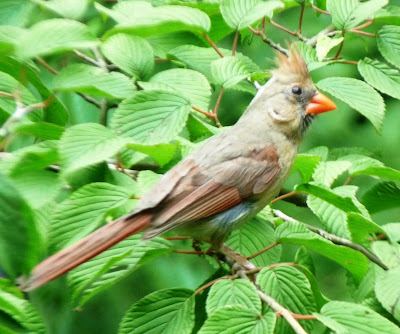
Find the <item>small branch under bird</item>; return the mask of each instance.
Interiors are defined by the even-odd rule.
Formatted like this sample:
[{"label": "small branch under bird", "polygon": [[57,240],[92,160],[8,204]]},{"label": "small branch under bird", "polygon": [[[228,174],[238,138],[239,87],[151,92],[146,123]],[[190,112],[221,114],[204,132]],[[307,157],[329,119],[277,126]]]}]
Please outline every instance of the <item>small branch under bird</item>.
[{"label": "small branch under bird", "polygon": [[56,278],[134,234],[144,231],[143,238],[150,239],[172,230],[176,231],[180,234],[210,243],[214,250],[219,250],[233,229],[239,227],[254,216],[276,196],[289,174],[305,131],[316,114],[336,109],[336,105],[327,97],[318,92],[310,77],[305,61],[297,50],[290,50],[289,57],[278,55],[278,67],[271,71],[272,77],[258,92],[238,122],[208,140],[192,154],[188,156],[166,173],[146,195],[142,197],[134,211],[100,228],[80,241],[51,256],[36,266],[28,277],[22,280],[21,288],[26,291],[32,290]]}]

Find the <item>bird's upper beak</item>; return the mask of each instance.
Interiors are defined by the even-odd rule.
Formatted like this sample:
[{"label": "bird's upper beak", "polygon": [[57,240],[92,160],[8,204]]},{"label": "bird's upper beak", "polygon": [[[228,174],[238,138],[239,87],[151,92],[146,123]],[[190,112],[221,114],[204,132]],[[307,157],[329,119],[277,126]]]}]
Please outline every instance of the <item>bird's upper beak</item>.
[{"label": "bird's upper beak", "polygon": [[311,99],[309,104],[306,107],[306,113],[307,115],[312,114],[317,114],[329,111],[334,110],[337,108],[336,104],[330,99],[326,96],[319,92],[317,92]]}]

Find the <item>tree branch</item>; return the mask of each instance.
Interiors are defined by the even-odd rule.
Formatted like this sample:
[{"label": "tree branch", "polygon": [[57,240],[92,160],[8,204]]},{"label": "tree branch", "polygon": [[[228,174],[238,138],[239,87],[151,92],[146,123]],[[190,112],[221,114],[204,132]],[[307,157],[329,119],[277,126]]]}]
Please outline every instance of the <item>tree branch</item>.
[{"label": "tree branch", "polygon": [[289,52],[278,44],[269,39],[263,31],[257,30],[253,28],[250,26],[247,27],[252,31],[252,33],[261,37],[263,41],[278,51],[287,56],[289,56]]},{"label": "tree branch", "polygon": [[302,24],[304,12],[305,7],[304,4],[301,7],[301,9],[299,23],[299,29],[298,27],[299,34],[301,34],[302,28]]},{"label": "tree branch", "polygon": [[[345,246],[353,249],[360,252],[366,256],[370,260],[385,270],[389,269],[377,256],[368,250],[364,247],[347,239],[339,237],[333,234],[331,234],[323,230],[307,224],[304,224],[309,230],[334,243],[335,244]],[[286,221],[291,222],[299,222],[291,217],[283,213],[282,211],[273,209],[274,215]]]},{"label": "tree branch", "polygon": [[203,36],[211,46],[220,56],[221,57],[223,58],[224,56],[221,51],[220,51],[216,45],[207,34],[203,33],[202,34]]},{"label": "tree branch", "polygon": [[222,97],[224,90],[224,89],[222,86],[221,88],[215,107],[213,113],[215,121],[217,126],[220,127],[222,126],[219,120],[218,115],[218,111],[219,107]]}]

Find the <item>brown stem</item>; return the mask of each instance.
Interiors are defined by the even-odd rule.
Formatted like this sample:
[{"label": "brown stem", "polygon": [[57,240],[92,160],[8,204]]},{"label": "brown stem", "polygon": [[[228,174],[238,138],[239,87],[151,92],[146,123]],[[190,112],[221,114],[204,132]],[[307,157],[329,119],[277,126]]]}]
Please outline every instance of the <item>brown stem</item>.
[{"label": "brown stem", "polygon": [[[336,54],[335,53],[334,59],[337,59],[339,56],[342,50],[344,42],[344,39],[343,39]],[[344,37],[344,31],[342,31],[342,37]]]},{"label": "brown stem", "polygon": [[358,62],[356,61],[340,61],[340,63],[345,64],[359,65],[358,64]]},{"label": "brown stem", "polygon": [[236,32],[233,45],[232,50],[232,56],[235,56],[236,49],[238,41],[239,35],[239,31],[236,31]]},{"label": "brown stem", "polygon": [[278,243],[277,241],[272,244],[257,252],[247,257],[248,260],[252,259],[257,256],[265,252],[278,245],[279,245],[279,241]]},{"label": "brown stem", "polygon": [[0,91],[0,96],[2,96],[14,99],[14,95],[10,93],[2,91]]},{"label": "brown stem", "polygon": [[250,26],[248,26],[249,29],[252,33],[261,37],[263,41],[278,51],[287,56],[289,55],[289,52],[278,44],[269,39],[264,32],[257,29],[257,30],[253,28]]},{"label": "brown stem", "polygon": [[172,237],[164,237],[165,240],[184,240],[191,239],[191,237],[183,236],[174,236]]},{"label": "brown stem", "polygon": [[297,36],[297,33],[288,29],[277,23],[271,20],[270,21],[271,24],[279,29],[280,29],[294,36]]},{"label": "brown stem", "polygon": [[330,13],[319,8],[313,5],[312,4],[312,8],[316,11],[320,13],[326,15],[330,15],[328,16],[332,15]]},{"label": "brown stem", "polygon": [[207,34],[203,33],[202,34],[207,41],[220,56],[221,57],[223,58],[224,56],[221,51],[220,51],[216,45]]},{"label": "brown stem", "polygon": [[215,121],[218,127],[220,127],[222,126],[218,118],[218,111],[219,107],[222,97],[224,90],[224,89],[222,86],[216,103],[216,104],[213,112]]},{"label": "brown stem", "polygon": [[40,64],[52,73],[54,74],[58,74],[58,71],[51,67],[44,59],[40,57],[36,57],[36,58]]},{"label": "brown stem", "polygon": [[361,25],[351,29],[352,30],[360,30],[373,24],[373,21],[369,19],[370,20],[366,20],[366,23],[365,23]]},{"label": "brown stem", "polygon": [[370,37],[376,37],[376,34],[366,32],[352,29],[348,30],[353,33]]},{"label": "brown stem", "polygon": [[302,24],[304,12],[305,6],[303,5],[302,4],[301,9],[299,23],[299,29],[298,29],[300,34],[301,34],[302,28]]},{"label": "brown stem", "polygon": [[202,251],[197,251],[181,250],[174,250],[175,253],[188,254],[198,255],[202,255],[205,253]]},{"label": "brown stem", "polygon": [[[291,312],[290,312],[293,318],[297,320],[317,320],[316,316],[312,315],[306,315],[298,314]],[[281,312],[278,312],[275,314],[277,318],[278,317],[282,316]]]},{"label": "brown stem", "polygon": [[348,178],[344,183],[344,185],[347,185],[351,182],[352,178],[350,175]]},{"label": "brown stem", "polygon": [[266,19],[264,15],[262,22],[262,30],[261,30],[264,34],[265,32],[265,25]]},{"label": "brown stem", "polygon": [[215,279],[202,286],[195,291],[195,295],[201,292],[214,284],[219,281],[223,279],[230,279],[235,278],[232,276],[222,276],[222,277]]},{"label": "brown stem", "polygon": [[283,263],[272,264],[274,265],[269,265],[268,268],[270,269],[282,266],[296,266],[298,265],[294,262],[281,262]]},{"label": "brown stem", "polygon": [[171,59],[163,58],[157,58],[153,61],[158,62],[166,62],[170,60]]},{"label": "brown stem", "polygon": [[215,115],[212,113],[207,112],[200,109],[196,107],[192,106],[192,109],[204,115],[213,119],[215,119]]},{"label": "brown stem", "polygon": [[270,202],[273,204],[279,201],[292,196],[297,194],[299,192],[295,191],[290,191],[292,192],[289,192],[276,198]]}]

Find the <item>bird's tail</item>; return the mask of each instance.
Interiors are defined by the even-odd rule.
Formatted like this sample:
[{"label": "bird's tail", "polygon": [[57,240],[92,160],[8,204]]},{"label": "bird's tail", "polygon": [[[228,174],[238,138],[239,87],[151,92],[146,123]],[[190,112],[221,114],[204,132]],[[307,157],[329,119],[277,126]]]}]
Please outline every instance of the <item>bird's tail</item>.
[{"label": "bird's tail", "polygon": [[151,222],[151,213],[141,213],[119,219],[102,227],[78,242],[66,248],[46,259],[35,267],[28,278],[20,278],[21,290],[28,291],[35,289],[48,282],[60,276],[97,255],[130,236],[140,232],[146,228]]}]

